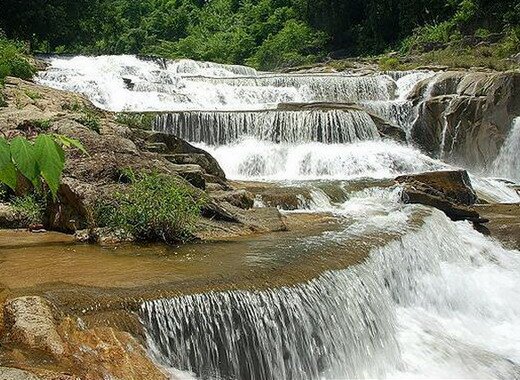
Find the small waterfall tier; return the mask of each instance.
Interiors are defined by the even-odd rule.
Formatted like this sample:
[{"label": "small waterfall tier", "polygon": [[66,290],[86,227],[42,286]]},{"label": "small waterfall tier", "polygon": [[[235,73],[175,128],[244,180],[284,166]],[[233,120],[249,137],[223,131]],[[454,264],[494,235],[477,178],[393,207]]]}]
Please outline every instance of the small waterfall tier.
[{"label": "small waterfall tier", "polygon": [[142,59],[132,56],[105,56],[93,57],[77,56],[73,57],[45,57],[49,65],[47,70],[39,73],[36,79],[39,83],[60,89],[82,93],[100,108],[112,111],[144,112],[149,111],[221,110],[252,110],[276,108],[278,103],[299,102],[346,102],[351,103],[402,100],[419,80],[432,74],[428,72],[380,73],[369,73],[365,75],[350,72],[325,74],[275,73],[259,72],[250,67],[185,60],[174,61],[155,59]]},{"label": "small waterfall tier", "polygon": [[493,173],[498,176],[501,176],[513,181],[520,181],[520,117],[516,117],[513,121],[510,133],[503,145],[498,156],[493,164]]},{"label": "small waterfall tier", "polygon": [[160,131],[174,135],[191,142],[217,146],[232,143],[245,138],[250,138],[277,143],[304,143],[311,142],[334,143],[345,143],[366,140],[379,140],[379,133],[373,120],[366,112],[359,110],[304,110],[294,111],[268,110],[266,111],[239,111],[229,112],[191,111],[161,114],[156,119],[154,129]]},{"label": "small waterfall tier", "polygon": [[330,271],[315,279],[299,285],[255,291],[237,290],[190,295],[144,302],[141,306],[141,318],[146,327],[148,341],[157,359],[165,365],[192,373],[199,379],[317,379],[360,378],[482,378],[515,379],[520,377],[520,356],[511,339],[518,339],[520,308],[518,291],[520,262],[513,251],[508,251],[463,223],[454,224],[440,212],[434,211],[420,226],[383,246],[373,248],[370,257],[363,263],[345,270]]}]

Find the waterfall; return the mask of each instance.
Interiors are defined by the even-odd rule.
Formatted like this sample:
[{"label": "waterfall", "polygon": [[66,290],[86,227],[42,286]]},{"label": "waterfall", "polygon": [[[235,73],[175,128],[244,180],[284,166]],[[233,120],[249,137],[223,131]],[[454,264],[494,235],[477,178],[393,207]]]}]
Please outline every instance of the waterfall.
[{"label": "waterfall", "polygon": [[452,223],[441,212],[433,211],[419,228],[379,248],[374,248],[365,263],[344,270],[327,272],[316,279],[300,285],[256,291],[233,290],[224,292],[214,292],[146,302],[141,305],[141,317],[147,328],[148,340],[163,363],[194,374],[201,379],[303,379],[423,377],[442,377],[514,379],[520,377],[520,324],[520,295],[517,290],[520,285],[520,260],[515,252],[508,251],[476,232],[466,222]]},{"label": "waterfall", "polygon": [[106,110],[142,112],[146,111],[229,110],[252,110],[276,108],[278,103],[299,102],[329,102],[354,103],[366,101],[390,101],[404,98],[417,82],[432,74],[428,72],[416,71],[390,75],[378,73],[363,75],[349,73],[327,74],[297,74],[263,73],[248,67],[187,60],[172,61],[164,60],[145,60],[132,56],[108,56],[90,57],[80,56],[69,58],[57,57],[46,58],[50,68],[39,73],[36,79],[38,83],[52,87],[84,94],[96,105]]},{"label": "waterfall", "polygon": [[318,143],[280,144],[254,139],[247,139],[236,143],[219,147],[199,145],[215,157],[229,177],[237,179],[264,180],[287,180],[331,179],[378,178],[390,178],[402,174],[441,169],[448,167],[439,161],[432,159],[413,148],[390,141],[369,141],[346,144],[326,144]]},{"label": "waterfall", "polygon": [[503,177],[513,181],[520,181],[520,117],[516,117],[513,121],[509,135],[503,145],[498,156],[494,162],[492,171],[494,175]]},{"label": "waterfall", "polygon": [[226,112],[181,112],[158,115],[154,129],[160,131],[175,135],[191,142],[202,143],[216,146],[228,144],[238,141],[246,137],[256,138],[260,140],[281,143],[304,143],[309,142],[338,143],[344,143],[370,139],[375,140],[379,139],[379,134],[375,124],[366,112],[335,110],[326,111],[316,110],[298,111]]},{"label": "waterfall", "polygon": [[[197,79],[208,83],[212,83],[218,85],[230,85],[234,87],[258,87],[295,88],[308,94],[308,101],[349,102],[355,102],[363,100],[390,100],[396,98],[397,85],[389,76],[383,75],[351,76],[332,74],[311,75],[305,74],[265,74],[265,75],[253,77],[234,77],[236,78],[224,77],[212,78],[202,77]],[[192,78],[194,81],[198,78]]]},{"label": "waterfall", "polygon": [[212,62],[203,62],[186,59],[175,60],[177,61],[166,60],[165,65],[167,70],[178,74],[200,75],[217,76],[222,77],[226,76],[230,77],[235,76],[255,76],[259,74],[255,69],[246,66],[238,65],[221,64]]}]

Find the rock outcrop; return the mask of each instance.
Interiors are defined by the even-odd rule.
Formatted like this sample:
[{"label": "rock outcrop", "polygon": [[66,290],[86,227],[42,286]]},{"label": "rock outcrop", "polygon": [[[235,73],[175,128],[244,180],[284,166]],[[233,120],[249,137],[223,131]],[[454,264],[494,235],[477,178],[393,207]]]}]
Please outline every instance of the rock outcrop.
[{"label": "rock outcrop", "polygon": [[[211,209],[221,212],[204,212],[208,220],[198,224],[205,227],[199,235],[195,230],[195,236],[205,236],[213,226],[212,236],[218,236],[219,232],[228,237],[239,230],[239,235],[280,229],[281,217],[271,218],[275,223],[259,224],[252,212],[253,201],[242,192],[235,191],[226,180],[225,174],[216,160],[208,153],[175,136],[129,127],[118,122],[114,114],[98,110],[82,96],[49,88],[15,78],[7,78],[4,93],[7,106],[0,110],[0,130],[8,134],[51,132],[75,138],[83,144],[89,154],[83,155],[76,152],[69,152],[57,201],[47,206],[44,225],[47,229],[70,233],[80,230],[96,228],[94,207],[100,199],[108,199],[116,192],[124,191],[126,184],[122,174],[129,169],[135,172],[157,173],[175,177],[189,187],[199,196],[209,196]],[[0,227],[27,227],[16,218],[11,209],[4,207],[0,209]],[[217,217],[226,214],[222,210],[231,208],[233,217],[225,219]],[[273,217],[277,210],[271,210]],[[96,235],[107,235],[101,232]]]},{"label": "rock outcrop", "polygon": [[[6,368],[0,367],[0,379],[83,379],[100,380],[109,378],[120,379],[167,379],[166,375],[147,355],[142,345],[131,334],[108,327],[88,327],[77,318],[67,317],[60,321],[54,316],[50,303],[41,297],[29,296],[9,300],[4,307],[5,321],[5,332],[1,342],[4,347],[3,355],[9,363],[23,369]],[[46,359],[42,362],[26,360],[26,355],[33,357],[41,356]]]},{"label": "rock outcrop", "polygon": [[428,172],[397,177],[395,181],[403,186],[402,199],[405,203],[416,203],[434,207],[442,211],[453,220],[468,220],[477,223],[485,222],[485,220],[481,219],[479,214],[472,206],[477,202],[477,197],[473,189],[467,172],[463,170],[449,171]]},{"label": "rock outcrop", "polygon": [[489,167],[497,156],[502,145],[510,130],[513,117],[520,115],[520,72],[489,73],[479,72],[445,72],[424,80],[417,85],[410,97],[418,108],[418,116],[412,127],[411,136],[414,142],[427,153],[468,168],[485,169]]},{"label": "rock outcrop", "polygon": [[4,308],[4,317],[5,329],[7,333],[7,339],[24,347],[39,350],[54,357],[59,357],[63,355],[65,351],[65,344],[58,333],[55,326],[55,320],[49,304],[43,299],[39,297],[22,297],[8,301]]}]

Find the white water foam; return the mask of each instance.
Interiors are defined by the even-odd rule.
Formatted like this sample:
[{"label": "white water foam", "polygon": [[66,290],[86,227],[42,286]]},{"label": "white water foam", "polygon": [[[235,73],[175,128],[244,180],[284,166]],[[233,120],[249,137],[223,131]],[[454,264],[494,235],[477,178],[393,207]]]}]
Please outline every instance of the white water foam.
[{"label": "white water foam", "polygon": [[520,117],[514,119],[510,133],[503,145],[499,154],[493,165],[493,175],[500,176],[510,180],[520,182]]},{"label": "white water foam", "polygon": [[413,81],[421,78],[423,74],[414,73],[396,80],[385,74],[376,74],[363,76],[339,74],[284,74],[262,73],[248,67],[186,60],[175,61],[161,60],[146,60],[126,55],[127,56],[71,57],[53,57],[47,58],[49,65],[47,70],[39,73],[36,79],[40,84],[84,94],[96,105],[106,110],[140,112],[144,111],[209,110],[254,110],[275,108],[277,104],[292,102],[347,102],[392,100],[408,91]]},{"label": "white water foam", "polygon": [[286,144],[278,144],[252,139],[247,139],[237,143],[218,147],[198,145],[213,155],[217,159],[229,178],[236,179],[265,180],[298,180],[321,179],[348,179],[368,177],[379,178],[389,178],[401,174],[425,171],[446,168],[441,162],[430,158],[411,147],[399,144],[392,141],[369,141],[347,144],[332,144],[310,143],[294,145]]}]

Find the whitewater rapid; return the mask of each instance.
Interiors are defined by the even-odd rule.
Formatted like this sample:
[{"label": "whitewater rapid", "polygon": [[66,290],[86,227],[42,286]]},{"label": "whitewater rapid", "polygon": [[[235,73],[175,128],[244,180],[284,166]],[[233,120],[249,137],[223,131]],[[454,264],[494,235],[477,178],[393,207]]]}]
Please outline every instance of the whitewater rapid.
[{"label": "whitewater rapid", "polygon": [[[299,379],[379,378],[394,379],[484,378],[515,379],[520,377],[520,295],[517,291],[520,281],[520,252],[506,250],[494,241],[478,233],[466,222],[453,222],[440,212],[434,210],[416,231],[406,231],[413,210],[421,206],[399,206],[390,192],[355,197],[342,207],[344,213],[358,218],[346,231],[323,234],[322,239],[334,240],[348,251],[349,237],[365,233],[405,232],[400,239],[374,249],[365,263],[342,271],[332,271],[301,285],[253,292],[249,291],[214,292],[146,302],[141,306],[141,315],[148,329],[149,344],[156,359],[163,364],[184,369],[186,378],[195,373],[202,378]],[[309,245],[320,243],[309,241]]]}]

